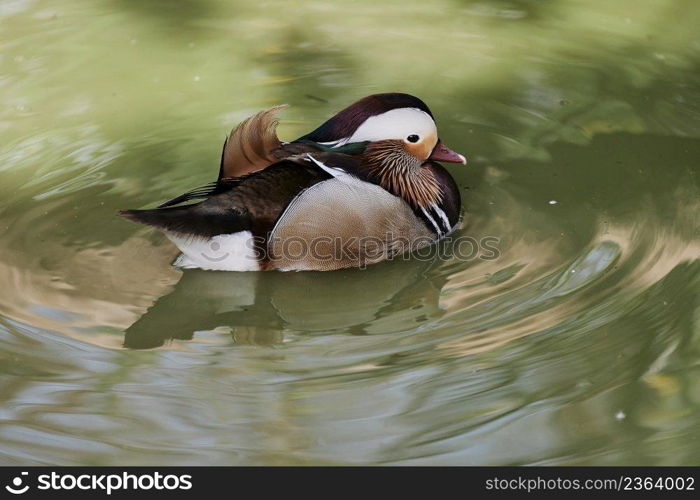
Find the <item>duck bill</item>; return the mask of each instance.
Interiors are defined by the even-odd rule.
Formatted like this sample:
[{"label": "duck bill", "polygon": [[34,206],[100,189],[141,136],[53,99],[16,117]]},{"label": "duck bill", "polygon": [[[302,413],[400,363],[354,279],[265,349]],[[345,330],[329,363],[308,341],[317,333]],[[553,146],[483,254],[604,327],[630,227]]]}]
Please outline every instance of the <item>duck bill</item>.
[{"label": "duck bill", "polygon": [[468,162],[464,156],[453,151],[442,143],[439,139],[431,154],[427,160],[430,161],[435,161],[466,164]]}]

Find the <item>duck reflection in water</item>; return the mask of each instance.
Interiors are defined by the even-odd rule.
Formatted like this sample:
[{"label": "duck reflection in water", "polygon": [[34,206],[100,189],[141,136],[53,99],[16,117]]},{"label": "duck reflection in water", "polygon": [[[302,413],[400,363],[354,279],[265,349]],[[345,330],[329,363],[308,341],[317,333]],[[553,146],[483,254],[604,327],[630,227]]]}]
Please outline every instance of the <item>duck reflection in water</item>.
[{"label": "duck reflection in water", "polygon": [[371,272],[353,269],[328,272],[268,273],[253,272],[227,273],[196,270],[186,270],[172,292],[158,299],[152,307],[125,331],[124,347],[138,349],[159,347],[173,339],[192,340],[197,331],[213,330],[218,327],[231,327],[234,342],[240,344],[269,345],[283,342],[283,331],[348,333],[358,335],[372,333],[381,326],[372,326],[373,320],[390,315],[405,316],[407,310],[412,311],[406,318],[392,318],[392,332],[408,321],[408,328],[426,316],[440,313],[438,302],[445,278],[438,277],[426,279],[425,274],[435,261],[400,260],[373,265]]}]

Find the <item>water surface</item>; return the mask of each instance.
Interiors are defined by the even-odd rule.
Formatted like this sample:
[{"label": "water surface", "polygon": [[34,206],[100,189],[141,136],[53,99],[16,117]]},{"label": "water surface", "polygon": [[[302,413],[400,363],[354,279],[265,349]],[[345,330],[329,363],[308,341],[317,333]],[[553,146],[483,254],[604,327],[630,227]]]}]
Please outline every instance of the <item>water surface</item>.
[{"label": "water surface", "polygon": [[[181,1],[166,10],[156,1],[52,2],[12,0],[0,7],[0,464],[700,464],[700,235],[700,7],[694,1],[515,0],[328,3]],[[223,137],[242,117],[275,104],[290,103],[279,132],[283,138],[296,138],[360,96],[388,90],[418,94],[433,108],[444,142],[471,158],[469,167],[448,166],[463,192],[464,215],[457,237],[498,238],[498,259],[463,258],[444,247],[446,258],[397,260],[366,269],[319,273],[221,273],[173,269],[174,248],[162,235],[114,216],[118,208],[149,207],[214,178]]]}]

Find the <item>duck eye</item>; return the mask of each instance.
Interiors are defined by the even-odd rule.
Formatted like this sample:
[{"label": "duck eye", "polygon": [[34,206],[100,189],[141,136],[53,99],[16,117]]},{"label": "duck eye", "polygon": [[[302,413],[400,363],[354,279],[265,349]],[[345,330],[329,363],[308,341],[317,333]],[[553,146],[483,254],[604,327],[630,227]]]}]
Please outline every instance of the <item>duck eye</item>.
[{"label": "duck eye", "polygon": [[415,143],[419,141],[419,136],[415,134],[412,134],[407,137],[408,142]]}]

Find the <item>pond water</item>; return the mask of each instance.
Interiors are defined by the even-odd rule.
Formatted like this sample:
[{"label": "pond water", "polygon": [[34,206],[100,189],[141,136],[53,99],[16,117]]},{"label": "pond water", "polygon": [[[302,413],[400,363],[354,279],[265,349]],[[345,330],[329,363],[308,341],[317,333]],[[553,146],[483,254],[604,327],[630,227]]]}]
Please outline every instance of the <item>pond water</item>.
[{"label": "pond water", "polygon": [[[181,1],[167,7],[154,0],[64,1],[7,0],[0,9],[0,464],[120,465],[135,464],[700,464],[700,4],[692,0],[506,0],[415,2],[278,2]],[[215,178],[223,136],[242,118],[275,104],[290,103],[279,130],[281,138],[296,138],[360,96],[383,91],[411,92],[430,104],[446,144],[470,157],[469,166],[447,165],[463,192],[463,223],[456,236],[498,239],[496,258],[466,257],[446,247],[443,259],[403,259],[358,270],[318,273],[225,273],[178,270],[171,265],[177,250],[160,234],[117,217],[117,209],[148,207]]]}]

